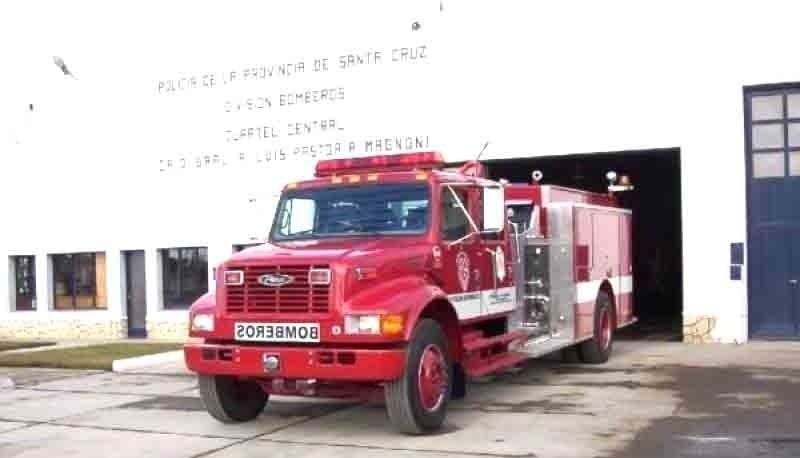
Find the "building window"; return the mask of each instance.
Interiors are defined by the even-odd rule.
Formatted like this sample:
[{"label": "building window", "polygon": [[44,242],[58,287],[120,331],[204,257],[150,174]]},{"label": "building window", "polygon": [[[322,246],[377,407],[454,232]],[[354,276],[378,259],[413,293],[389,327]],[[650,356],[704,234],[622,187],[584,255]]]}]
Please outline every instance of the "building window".
[{"label": "building window", "polygon": [[20,311],[30,311],[35,310],[36,306],[35,258],[34,256],[10,256],[11,272],[11,285],[12,297],[15,301],[12,305],[13,310]]},{"label": "building window", "polygon": [[107,309],[105,254],[89,252],[51,255],[53,275],[54,309],[59,310]]},{"label": "building window", "polygon": [[160,250],[161,258],[163,303],[164,309],[184,309],[189,307],[195,300],[208,291],[208,270],[207,247],[184,247],[182,248],[170,248]]},{"label": "building window", "polygon": [[784,90],[779,90],[753,94],[750,98],[750,114],[749,118],[750,142],[749,146],[752,157],[752,178],[759,179],[778,179],[790,176],[800,176],[800,93],[796,88]]}]

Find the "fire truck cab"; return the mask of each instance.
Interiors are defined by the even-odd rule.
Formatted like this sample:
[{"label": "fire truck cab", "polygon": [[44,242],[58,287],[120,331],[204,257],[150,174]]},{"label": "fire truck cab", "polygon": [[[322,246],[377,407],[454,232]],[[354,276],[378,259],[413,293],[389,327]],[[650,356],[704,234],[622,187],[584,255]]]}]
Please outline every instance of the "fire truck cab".
[{"label": "fire truck cab", "polygon": [[614,329],[632,323],[630,211],[620,208],[612,196],[536,184],[508,184],[487,179],[481,164],[473,161],[449,170],[439,152],[423,152],[349,159],[319,160],[314,179],[286,185],[280,198],[267,242],[235,254],[216,268],[216,288],[198,299],[190,309],[190,340],[184,347],[186,366],[198,375],[201,397],[208,412],[221,422],[240,422],[257,418],[273,394],[385,400],[388,417],[399,431],[413,435],[434,431],[442,425],[450,400],[465,397],[469,378],[494,373],[531,358],[575,345],[584,363],[604,363],[611,353]]}]

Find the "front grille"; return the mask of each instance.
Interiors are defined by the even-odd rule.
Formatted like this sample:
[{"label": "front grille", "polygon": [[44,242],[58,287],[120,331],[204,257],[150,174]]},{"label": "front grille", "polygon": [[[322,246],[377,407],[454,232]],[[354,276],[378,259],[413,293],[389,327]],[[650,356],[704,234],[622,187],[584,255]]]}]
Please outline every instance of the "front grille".
[{"label": "front grille", "polygon": [[[229,270],[244,270],[244,281],[242,285],[236,286],[227,286],[226,303],[228,312],[235,313],[325,313],[329,312],[329,299],[330,285],[312,285],[308,283],[308,274],[311,268],[325,268],[329,266],[315,265],[304,265],[300,266],[260,266],[230,267]],[[281,274],[293,277],[293,281],[288,285],[276,287],[264,286],[258,282],[258,278],[266,274]]]}]

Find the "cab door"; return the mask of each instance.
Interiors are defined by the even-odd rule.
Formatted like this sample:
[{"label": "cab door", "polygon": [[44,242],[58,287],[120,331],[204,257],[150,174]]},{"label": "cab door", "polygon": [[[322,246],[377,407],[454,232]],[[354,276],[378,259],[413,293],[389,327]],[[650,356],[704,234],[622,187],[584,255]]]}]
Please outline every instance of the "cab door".
[{"label": "cab door", "polygon": [[515,291],[513,287],[513,280],[512,259],[507,239],[507,223],[505,211],[505,200],[502,187],[477,187],[472,196],[473,200],[471,210],[474,220],[481,231],[479,239],[480,247],[478,255],[481,273],[482,307],[483,313],[488,315],[507,312],[513,310],[516,306]]},{"label": "cab door", "polygon": [[470,197],[474,191],[471,187],[461,186],[450,186],[446,184],[440,188],[439,236],[441,241],[442,273],[443,287],[461,320],[477,318],[484,314],[481,297],[482,281],[481,268],[483,259],[480,252],[483,246],[479,236],[475,232],[467,215],[470,214]]}]

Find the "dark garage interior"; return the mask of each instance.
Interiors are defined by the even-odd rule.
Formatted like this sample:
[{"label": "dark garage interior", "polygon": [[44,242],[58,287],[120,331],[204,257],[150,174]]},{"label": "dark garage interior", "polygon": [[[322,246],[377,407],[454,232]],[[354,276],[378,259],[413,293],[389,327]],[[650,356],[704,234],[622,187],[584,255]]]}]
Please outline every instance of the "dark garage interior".
[{"label": "dark garage interior", "polygon": [[621,204],[633,211],[634,291],[634,312],[640,322],[618,333],[620,338],[659,340],[680,340],[682,336],[682,242],[680,150],[676,148],[665,149],[561,156],[550,156],[484,161],[491,179],[506,179],[512,182],[531,182],[531,172],[539,169],[543,174],[542,183],[572,187],[599,192],[607,192],[606,172],[613,170],[619,175],[629,175],[635,189],[618,194]]}]

